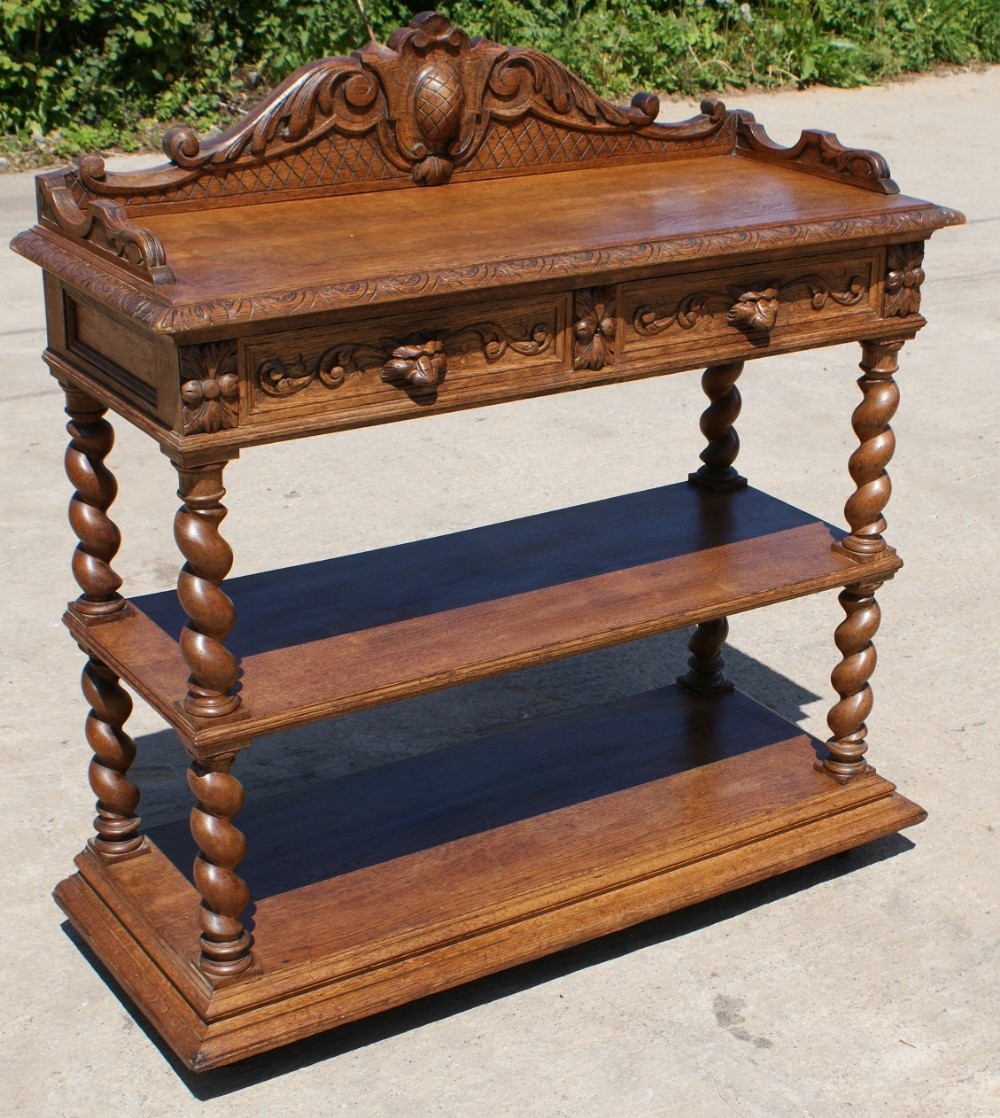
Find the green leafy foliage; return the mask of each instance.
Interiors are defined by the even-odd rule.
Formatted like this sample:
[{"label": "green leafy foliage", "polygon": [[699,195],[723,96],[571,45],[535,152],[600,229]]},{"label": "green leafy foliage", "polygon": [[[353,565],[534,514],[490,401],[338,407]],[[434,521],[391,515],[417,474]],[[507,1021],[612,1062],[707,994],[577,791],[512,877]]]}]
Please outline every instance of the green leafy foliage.
[{"label": "green leafy foliage", "polygon": [[[144,122],[183,119],[204,130],[233,118],[264,90],[310,59],[348,52],[368,38],[365,23],[354,0],[249,0],[233,6],[211,0],[0,0],[0,133],[19,139],[56,133],[49,149],[64,157],[73,148],[137,144]],[[995,0],[656,0],[640,6],[623,0],[441,0],[454,23],[497,41],[531,46],[555,55],[601,92],[621,96],[637,88],[689,92],[733,86],[823,83],[844,86],[877,80],[943,63],[1000,60],[1000,4]],[[380,41],[429,4],[387,0],[366,0],[366,15]]]}]

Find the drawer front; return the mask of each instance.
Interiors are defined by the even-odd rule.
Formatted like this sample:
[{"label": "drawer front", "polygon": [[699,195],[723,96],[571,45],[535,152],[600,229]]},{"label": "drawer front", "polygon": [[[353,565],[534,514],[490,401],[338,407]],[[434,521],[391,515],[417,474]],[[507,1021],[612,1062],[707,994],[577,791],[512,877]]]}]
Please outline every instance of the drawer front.
[{"label": "drawer front", "polygon": [[824,340],[842,329],[877,321],[881,281],[881,254],[876,250],[869,255],[784,261],[624,284],[621,291],[622,320],[622,356],[626,361],[654,357],[670,358],[680,354],[710,358],[716,346],[725,357],[764,351],[773,344],[778,347]]},{"label": "drawer front", "polygon": [[567,340],[571,295],[556,293],[530,300],[502,301],[437,309],[430,307],[400,315],[356,318],[337,324],[254,338],[241,343],[241,363],[248,386],[244,419],[253,424],[269,424],[319,414],[368,423],[404,417],[430,405],[442,410],[554,389],[572,374],[572,354]]}]

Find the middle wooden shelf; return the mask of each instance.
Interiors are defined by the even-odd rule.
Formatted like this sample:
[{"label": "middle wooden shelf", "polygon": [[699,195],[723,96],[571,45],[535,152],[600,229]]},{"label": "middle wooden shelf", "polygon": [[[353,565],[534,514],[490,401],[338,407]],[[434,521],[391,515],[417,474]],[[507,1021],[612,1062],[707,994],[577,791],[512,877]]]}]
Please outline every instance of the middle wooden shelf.
[{"label": "middle wooden shelf", "polygon": [[889,578],[902,563],[893,552],[862,565],[831,547],[844,534],[823,521],[752,488],[715,493],[683,482],[421,541],[227,580],[223,587],[235,603],[237,622],[225,643],[241,661],[242,716],[205,724],[180,710],[188,674],[177,641],[185,619],[173,590],[132,599],[132,617],[90,629],[66,615],[76,638],[150,702],[194,750],[216,751],[228,744],[352,711],[663,632],[857,581],[862,566],[865,578]]}]

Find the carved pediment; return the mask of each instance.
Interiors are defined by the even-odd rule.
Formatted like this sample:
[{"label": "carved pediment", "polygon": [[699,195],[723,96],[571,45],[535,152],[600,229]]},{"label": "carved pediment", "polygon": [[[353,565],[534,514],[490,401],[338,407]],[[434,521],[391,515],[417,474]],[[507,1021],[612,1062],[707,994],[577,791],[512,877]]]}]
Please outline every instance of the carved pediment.
[{"label": "carved pediment", "polygon": [[371,42],[348,58],[330,58],[311,63],[291,76],[237,126],[215,141],[202,142],[190,127],[173,128],[163,142],[171,165],[135,174],[109,174],[98,156],[85,156],[65,183],[83,205],[88,196],[110,197],[129,206],[215,204],[230,197],[287,191],[349,192],[378,186],[440,185],[459,175],[478,178],[497,173],[566,167],[684,154],[695,148],[732,149],[733,123],[721,105],[684,123],[655,124],[660,102],[654,94],[637,93],[628,107],[601,99],[562,64],[537,50],[509,48],[480,37],[473,39],[437,12],[424,12],[382,44]]}]

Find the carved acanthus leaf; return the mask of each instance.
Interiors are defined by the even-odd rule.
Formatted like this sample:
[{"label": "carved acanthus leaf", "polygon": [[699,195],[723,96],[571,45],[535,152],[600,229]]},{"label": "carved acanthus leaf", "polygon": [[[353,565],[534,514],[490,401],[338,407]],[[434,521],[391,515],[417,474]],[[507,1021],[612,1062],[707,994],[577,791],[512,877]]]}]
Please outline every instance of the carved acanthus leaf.
[{"label": "carved acanthus leaf", "polygon": [[338,388],[350,378],[365,374],[378,376],[387,383],[397,383],[418,389],[433,388],[444,379],[448,365],[448,355],[464,352],[474,338],[486,363],[496,363],[509,349],[529,357],[546,352],[552,342],[552,332],[543,324],[537,324],[518,337],[497,323],[483,322],[428,337],[411,336],[403,339],[381,338],[378,346],[365,343],[344,343],[326,350],[317,359],[305,360],[301,355],[290,365],[278,357],[267,357],[255,370],[255,380],[266,395],[279,398],[297,394],[315,381],[328,388]]},{"label": "carved acanthus leaf", "polygon": [[180,348],[181,397],[183,430],[186,435],[209,433],[236,427],[239,421],[239,383],[235,342],[228,341]]},{"label": "carved acanthus leaf", "polygon": [[905,316],[918,313],[920,305],[920,287],[924,279],[924,272],[922,268],[923,242],[912,244],[889,246],[887,253],[887,272],[884,287],[883,316]]}]

